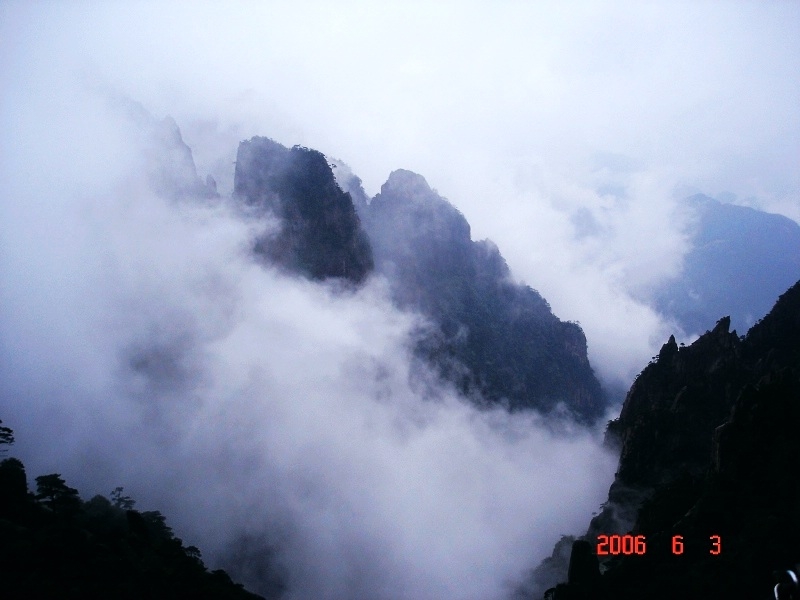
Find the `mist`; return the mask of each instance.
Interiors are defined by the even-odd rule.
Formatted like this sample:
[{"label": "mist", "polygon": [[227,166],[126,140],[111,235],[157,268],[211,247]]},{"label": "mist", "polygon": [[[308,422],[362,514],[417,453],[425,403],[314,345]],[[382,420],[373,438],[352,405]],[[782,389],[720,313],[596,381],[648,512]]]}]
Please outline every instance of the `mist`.
[{"label": "mist", "polygon": [[[707,2],[517,3],[383,3],[378,7],[358,2],[276,3],[240,3],[231,8],[212,3],[35,4],[5,3],[2,9],[4,145],[19,131],[19,110],[71,118],[69,87],[78,79],[86,86],[135,99],[155,115],[175,117],[194,152],[200,173],[213,175],[222,193],[230,193],[236,143],[253,135],[266,135],[285,145],[307,145],[350,165],[372,197],[392,170],[403,167],[420,173],[468,217],[475,239],[492,238],[507,259],[514,275],[542,293],[560,319],[579,321],[587,334],[591,361],[602,380],[627,385],[672,332],[689,342],[687,335],[641,300],[643,290],[678,270],[687,248],[684,237],[686,215],[676,214],[675,201],[696,192],[737,198],[737,202],[800,219],[800,180],[798,176],[800,17],[796,3]],[[88,137],[75,130],[68,138],[72,147]]]},{"label": "mist", "polygon": [[[272,224],[250,219],[224,199],[159,197],[152,189],[152,132],[111,103],[86,93],[67,123],[49,120],[48,135],[27,146],[21,141],[4,179],[8,184],[3,210],[1,409],[4,421],[14,426],[19,441],[15,449],[32,475],[58,471],[87,497],[121,486],[145,508],[162,510],[180,537],[200,547],[210,565],[224,567],[258,591],[275,576],[286,579],[289,598],[498,598],[569,527],[598,505],[615,465],[591,432],[499,410],[478,411],[413,358],[414,334],[425,325],[417,315],[397,311],[390,302],[386,283],[376,277],[356,292],[286,276],[255,263],[251,251],[254,237]],[[48,147],[48,139],[66,139],[77,130],[89,135],[81,154]]]},{"label": "mist", "polygon": [[[143,508],[162,510],[181,538],[200,547],[211,566],[224,566],[257,588],[276,572],[287,580],[290,598],[499,598],[566,533],[582,532],[613,478],[614,462],[599,449],[598,433],[545,423],[537,415],[475,410],[411,356],[420,316],[395,310],[379,277],[355,293],[291,278],[253,263],[248,249],[266,223],[251,220],[229,203],[237,143],[254,135],[315,148],[350,165],[371,197],[397,167],[417,171],[468,218],[474,239],[491,238],[506,258],[514,276],[541,292],[560,319],[578,321],[586,332],[592,366],[606,384],[626,386],[672,333],[687,335],[641,300],[644,291],[679,270],[688,244],[679,199],[696,191],[734,194],[739,202],[800,219],[798,72],[800,68],[800,15],[795,3],[545,3],[382,3],[380,8],[353,2],[243,3],[231,8],[209,3],[6,4],[0,5],[0,181],[0,418],[17,432],[16,452],[34,475],[58,471],[86,497],[122,486]],[[138,102],[156,119],[173,116],[193,152],[199,176],[214,176],[222,198],[169,199],[152,188],[152,132],[114,107],[120,96]]]}]

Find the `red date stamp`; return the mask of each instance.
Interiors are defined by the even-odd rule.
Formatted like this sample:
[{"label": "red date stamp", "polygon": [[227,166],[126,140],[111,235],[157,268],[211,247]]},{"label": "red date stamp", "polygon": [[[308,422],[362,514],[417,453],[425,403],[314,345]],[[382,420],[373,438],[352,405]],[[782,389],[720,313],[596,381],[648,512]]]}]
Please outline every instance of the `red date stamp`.
[{"label": "red date stamp", "polygon": [[646,553],[646,544],[644,535],[633,536],[628,534],[624,535],[598,535],[597,556],[610,555],[630,555],[637,554],[641,555]]},{"label": "red date stamp", "polygon": [[[646,538],[643,534],[634,536],[630,534],[620,535],[616,534],[612,535],[601,534],[597,536],[597,556],[614,555],[644,555],[647,550]],[[709,538],[709,555],[721,555],[722,543],[721,536],[712,534]],[[683,535],[672,535],[671,550],[673,555],[682,555],[685,549]]]}]

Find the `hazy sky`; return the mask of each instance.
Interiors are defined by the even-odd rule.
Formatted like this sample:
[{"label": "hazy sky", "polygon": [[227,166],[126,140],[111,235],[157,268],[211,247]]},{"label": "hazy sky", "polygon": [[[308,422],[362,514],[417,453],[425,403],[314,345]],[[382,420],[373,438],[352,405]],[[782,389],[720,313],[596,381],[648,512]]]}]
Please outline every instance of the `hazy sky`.
[{"label": "hazy sky", "polygon": [[[127,95],[158,116],[173,115],[194,151],[201,174],[214,173],[222,190],[230,190],[236,142],[252,135],[267,135],[287,145],[304,144],[349,163],[372,196],[395,168],[416,170],[466,214],[476,238],[493,238],[518,277],[543,293],[560,318],[580,321],[588,335],[593,360],[605,377],[629,379],[675,328],[629,298],[629,293],[675,271],[685,249],[673,200],[689,192],[732,193],[745,202],[800,219],[800,6],[795,2],[301,2],[236,3],[6,3],[2,8],[3,143],[9,144],[12,132],[28,137],[19,122],[21,110],[46,130],[48,119],[68,117],[86,90]],[[595,235],[580,237],[577,221],[593,223]]]},{"label": "hazy sky", "polygon": [[[341,2],[277,3],[0,3],[0,277],[1,418],[18,431],[19,447],[33,475],[58,470],[83,491],[106,493],[118,484],[167,515],[189,539],[217,558],[244,528],[283,548],[298,598],[500,598],[504,584],[548,552],[559,534],[581,526],[600,500],[614,470],[588,434],[554,434],[531,420],[476,413],[445,388],[433,405],[408,383],[407,335],[415,317],[392,310],[378,281],[351,298],[254,268],[243,256],[252,231],[224,209],[170,204],[154,196],[144,180],[148,137],[107,106],[109,97],[130,97],[156,117],[174,116],[203,176],[213,173],[223,194],[230,192],[237,141],[257,135],[316,148],[349,164],[372,196],[395,168],[416,170],[467,216],[475,239],[495,240],[517,278],[540,290],[559,318],[580,321],[587,335],[591,360],[602,379],[630,381],[675,327],[635,299],[637,292],[678,270],[686,247],[677,199],[695,191],[736,194],[736,200],[800,219],[800,4],[796,2]],[[222,515],[209,523],[202,510]]]}]

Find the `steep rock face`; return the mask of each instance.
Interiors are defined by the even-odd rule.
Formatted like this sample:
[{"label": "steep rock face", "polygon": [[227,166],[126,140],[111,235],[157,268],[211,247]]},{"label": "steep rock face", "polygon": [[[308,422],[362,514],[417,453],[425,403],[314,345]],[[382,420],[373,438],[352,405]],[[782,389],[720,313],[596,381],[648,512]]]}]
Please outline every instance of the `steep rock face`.
[{"label": "steep rock face", "polygon": [[726,317],[689,347],[678,347],[673,336],[662,348],[656,360],[639,375],[629,391],[619,417],[609,428],[610,435],[619,435],[621,450],[618,480],[627,485],[652,486],[676,478],[683,470],[697,477],[707,470],[713,431],[729,413],[738,392],[749,375],[741,356],[741,345],[736,332],[729,332],[730,319]]},{"label": "steep rock face", "polygon": [[329,158],[335,177],[337,183],[342,190],[350,194],[356,212],[363,223],[367,218],[367,214],[369,199],[362,185],[362,181],[352,170],[347,164],[340,160]]},{"label": "steep rock face", "polygon": [[238,150],[234,181],[234,195],[251,206],[277,217],[282,225],[277,234],[261,238],[256,245],[256,252],[291,272],[298,273],[313,279],[341,278],[356,283],[362,282],[372,269],[373,264],[371,247],[354,208],[351,197],[338,186],[324,155],[311,149],[295,146],[290,150],[267,138],[255,137],[250,140],[241,142]]},{"label": "steep rock face", "polygon": [[584,422],[591,422],[604,412],[605,398],[588,362],[585,336],[578,325],[561,321],[555,317],[546,301],[534,289],[512,282],[508,267],[496,246],[490,241],[471,241],[469,223],[460,212],[431,188],[422,176],[405,170],[393,172],[369,205],[366,223],[375,254],[376,268],[390,280],[395,299],[399,305],[419,310],[436,324],[437,330],[420,342],[418,351],[435,364],[444,377],[455,382],[464,393],[475,393],[492,403],[502,402],[512,409],[535,408],[546,412],[554,410],[560,404]]},{"label": "steep rock face", "polygon": [[720,315],[727,314],[731,316],[733,327],[743,331],[752,326],[757,318],[769,311],[775,298],[800,278],[800,225],[781,215],[772,214],[746,207],[723,203],[698,193],[685,201],[686,208],[693,214],[692,223],[687,233],[692,247],[684,259],[684,268],[677,277],[661,285],[654,295],[655,304],[660,311],[674,318],[686,332],[703,332]]},{"label": "steep rock face", "polygon": [[[553,315],[547,302],[533,289],[511,282],[509,270],[496,246],[488,241],[472,242],[468,222],[458,210],[432,190],[422,176],[403,170],[394,171],[373,200],[369,203],[359,180],[343,162],[333,160],[332,167],[321,153],[297,146],[290,150],[269,139],[257,137],[239,144],[233,194],[253,209],[279,218],[281,230],[258,240],[254,251],[285,269],[315,279],[338,277],[359,283],[374,267],[390,281],[394,301],[401,307],[419,311],[428,318],[434,327],[421,333],[416,353],[467,395],[492,404],[500,403],[512,409],[535,408],[546,412],[561,409],[589,424],[604,413],[606,400],[588,362],[585,336],[577,324],[561,322]],[[361,228],[362,219],[369,237]]]},{"label": "steep rock face", "polygon": [[800,366],[800,282],[781,296],[770,313],[755,325],[741,341],[735,332],[729,333],[730,317],[722,318],[713,330],[703,335],[690,346],[678,348],[673,337],[664,345],[655,362],[651,363],[637,378],[628,394],[619,418],[609,425],[609,438],[616,438],[621,445],[621,452],[618,480],[630,485],[653,486],[676,478],[681,470],[696,476],[704,474],[710,466],[714,430],[728,418],[738,398],[748,386],[756,385],[763,377],[770,377],[787,368],[792,369]]},{"label": "steep rock face", "polygon": [[[648,550],[644,556],[605,557],[604,576],[591,593],[610,598],[665,598],[688,597],[741,598],[770,597],[773,570],[788,568],[800,562],[800,307],[800,281],[781,296],[772,311],[741,339],[728,332],[728,318],[687,348],[677,348],[672,338],[631,387],[619,419],[609,425],[609,442],[621,445],[620,467],[603,511],[593,519],[585,539],[594,544],[597,534],[632,533],[646,536]],[[683,554],[674,556],[671,550],[674,535],[682,536]],[[713,555],[713,536],[720,536],[722,550]],[[553,559],[540,573],[553,571]],[[627,511],[627,519],[616,518],[620,511]]]}]

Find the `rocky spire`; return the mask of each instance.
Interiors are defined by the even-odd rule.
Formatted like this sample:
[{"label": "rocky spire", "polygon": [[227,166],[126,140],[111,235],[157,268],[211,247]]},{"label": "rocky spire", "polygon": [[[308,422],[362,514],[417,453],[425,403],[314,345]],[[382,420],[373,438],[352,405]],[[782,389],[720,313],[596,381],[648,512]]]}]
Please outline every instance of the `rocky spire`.
[{"label": "rocky spire", "polygon": [[315,279],[340,278],[355,283],[363,282],[373,266],[371,246],[356,213],[351,197],[338,186],[326,158],[320,152],[295,145],[291,150],[267,138],[255,137],[250,140],[241,142],[238,150],[234,184],[234,195],[251,206],[277,217],[280,222],[280,230],[275,234],[262,237],[256,244],[255,251],[273,263],[289,271]]}]

